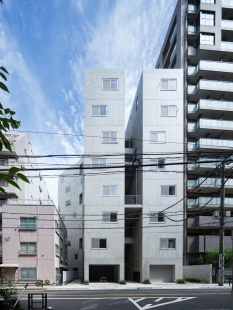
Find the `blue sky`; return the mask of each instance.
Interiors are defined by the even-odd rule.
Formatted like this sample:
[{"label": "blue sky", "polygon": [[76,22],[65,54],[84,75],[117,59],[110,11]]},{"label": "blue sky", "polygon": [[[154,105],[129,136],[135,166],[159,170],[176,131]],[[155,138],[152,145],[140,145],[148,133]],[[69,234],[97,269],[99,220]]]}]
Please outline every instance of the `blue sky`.
[{"label": "blue sky", "polygon": [[[21,120],[21,131],[45,132],[72,135],[54,135],[34,133],[28,133],[35,154],[39,155],[60,154],[83,154],[83,139],[80,135],[75,137],[71,134],[83,135],[83,96],[84,72],[85,68],[124,68],[126,72],[126,117],[128,117],[142,68],[153,68],[162,44],[173,12],[177,1],[171,0],[98,0],[3,0],[3,5],[0,4],[0,65],[5,67],[10,74],[7,84],[11,94],[1,92],[1,101],[5,107],[9,107],[16,112],[16,118]],[[47,183],[53,200],[57,203],[57,178],[48,178]],[[70,164],[75,163],[70,160],[54,159],[53,163],[60,164],[65,163]]]}]

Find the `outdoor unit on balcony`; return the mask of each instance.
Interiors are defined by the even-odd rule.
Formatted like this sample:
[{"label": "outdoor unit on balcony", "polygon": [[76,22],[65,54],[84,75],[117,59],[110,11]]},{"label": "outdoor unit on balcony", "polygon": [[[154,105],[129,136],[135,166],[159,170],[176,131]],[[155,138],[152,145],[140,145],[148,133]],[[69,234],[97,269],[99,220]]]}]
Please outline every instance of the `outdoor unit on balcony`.
[{"label": "outdoor unit on balcony", "polygon": [[44,284],[49,285],[50,284],[50,280],[49,279],[45,279],[47,280],[44,280]]},{"label": "outdoor unit on balcony", "polygon": [[213,214],[213,218],[216,218],[214,219],[219,218],[219,211],[214,211]]}]

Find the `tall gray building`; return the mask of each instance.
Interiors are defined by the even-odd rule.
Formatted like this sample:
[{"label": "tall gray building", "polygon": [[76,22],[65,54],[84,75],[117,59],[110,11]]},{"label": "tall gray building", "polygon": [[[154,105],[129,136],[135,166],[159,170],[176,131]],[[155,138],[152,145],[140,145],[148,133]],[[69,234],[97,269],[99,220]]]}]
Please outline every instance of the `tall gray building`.
[{"label": "tall gray building", "polygon": [[[233,138],[233,103],[232,99],[233,85],[233,0],[180,0],[177,5],[158,59],[155,68],[182,68],[184,72],[183,90],[184,94],[184,160],[189,162],[185,169],[186,174],[184,178],[185,189],[184,194],[187,198],[184,205],[185,236],[184,243],[185,264],[193,264],[197,262],[198,255],[206,249],[213,249],[219,245],[219,216],[218,212],[220,203],[221,177],[218,167],[221,160],[228,158],[232,154]],[[230,234],[233,227],[231,218],[233,205],[233,177],[231,167],[226,161],[225,206],[226,213],[225,228],[225,247],[231,247]]]}]

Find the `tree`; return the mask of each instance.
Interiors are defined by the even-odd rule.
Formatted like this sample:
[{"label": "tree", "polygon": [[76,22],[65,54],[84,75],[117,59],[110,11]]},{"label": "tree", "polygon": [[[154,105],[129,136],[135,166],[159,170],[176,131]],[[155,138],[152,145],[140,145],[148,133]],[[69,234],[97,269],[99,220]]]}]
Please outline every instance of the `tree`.
[{"label": "tree", "polygon": [[[212,264],[213,269],[213,273],[214,277],[217,277],[218,275],[219,263],[219,250],[220,249],[216,248],[213,250],[206,250],[205,254],[203,255],[201,254],[198,259],[198,263],[201,264]],[[224,250],[224,267],[227,268],[231,266],[232,262],[232,250],[228,248]]]}]

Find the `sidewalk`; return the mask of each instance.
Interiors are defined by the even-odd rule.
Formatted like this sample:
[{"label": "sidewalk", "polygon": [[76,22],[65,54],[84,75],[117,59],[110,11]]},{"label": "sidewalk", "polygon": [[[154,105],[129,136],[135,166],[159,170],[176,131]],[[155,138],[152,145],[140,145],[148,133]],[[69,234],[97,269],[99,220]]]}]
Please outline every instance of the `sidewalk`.
[{"label": "sidewalk", "polygon": [[221,289],[219,290],[226,289],[231,290],[231,286],[226,282],[223,287],[219,286],[215,282],[214,284],[194,283],[179,284],[173,283],[157,283],[145,284],[130,282],[125,285],[121,285],[117,283],[90,283],[89,285],[85,285],[81,284],[80,280],[76,280],[66,285],[56,286],[45,286],[44,289],[51,290],[120,290],[151,289],[205,289]]}]

